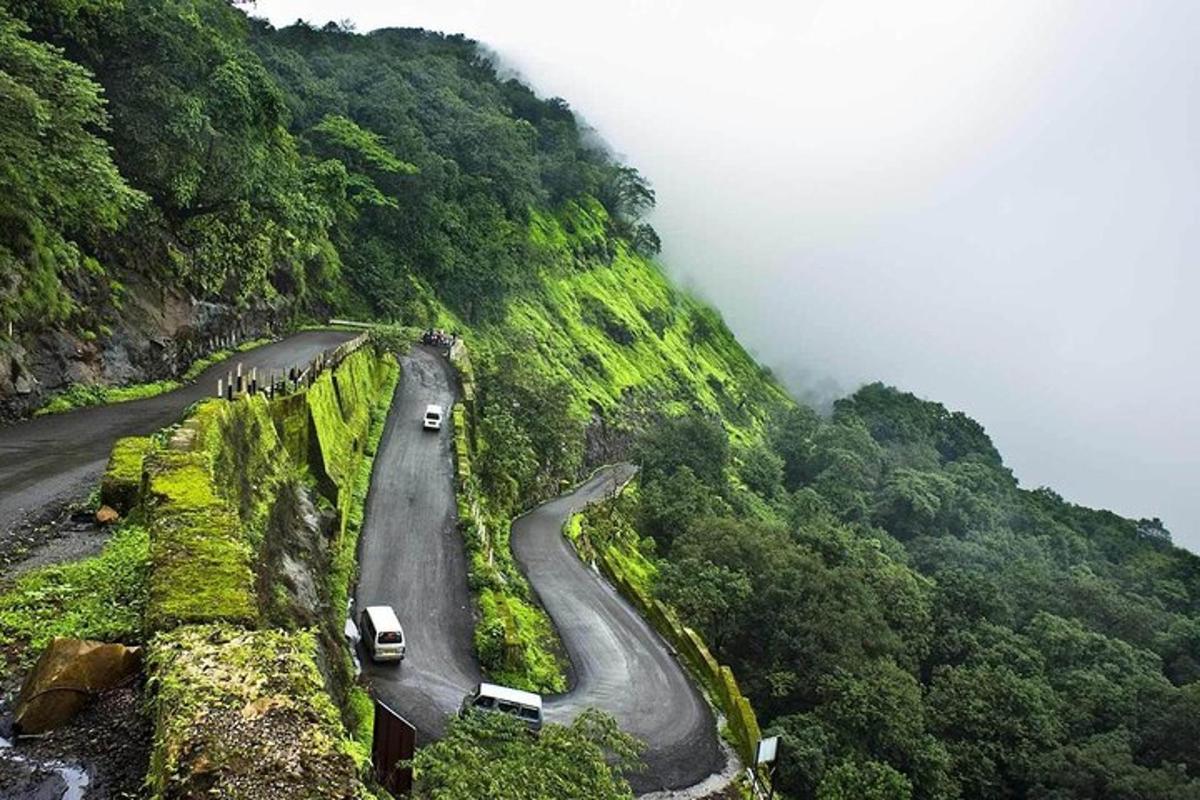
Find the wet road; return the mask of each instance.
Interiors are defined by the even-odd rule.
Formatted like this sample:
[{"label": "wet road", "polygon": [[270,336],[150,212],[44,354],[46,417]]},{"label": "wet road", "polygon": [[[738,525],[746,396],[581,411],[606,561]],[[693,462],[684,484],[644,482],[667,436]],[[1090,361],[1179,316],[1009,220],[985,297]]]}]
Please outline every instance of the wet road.
[{"label": "wet road", "polygon": [[[462,537],[458,532],[452,451],[453,435],[451,409],[455,401],[455,378],[447,360],[419,346],[402,359],[403,370],[375,459],[359,550],[360,575],[355,594],[355,609],[379,603],[395,607],[407,637],[407,657],[400,665],[362,663],[380,697],[417,727],[419,744],[439,735],[469,689],[480,680],[472,639],[474,625]],[[427,404],[442,404],[447,418],[442,432],[423,431],[421,421]]]},{"label": "wet road", "polygon": [[514,554],[558,630],[572,662],[574,685],[569,693],[548,700],[545,712],[548,721],[566,722],[588,707],[598,707],[614,715],[622,728],[648,744],[642,758],[648,767],[644,776],[630,781],[638,791],[688,786],[721,769],[724,761],[715,737],[715,723],[711,710],[649,624],[597,573],[582,563],[561,531],[568,517],[588,504],[610,495],[634,474],[631,466],[605,467],[573,492],[544,504],[514,523],[511,540]]},{"label": "wet road", "polygon": [[255,367],[260,371],[282,371],[301,364],[353,337],[354,333],[335,331],[307,331],[244,353],[239,353],[202,373],[195,383],[156,397],[35,418],[0,428],[0,531],[9,530],[46,508],[85,497],[98,483],[114,442],[124,436],[149,434],[178,420],[191,404],[215,393],[216,381],[241,362],[245,371]]},{"label": "wet road", "polygon": [[[455,399],[453,368],[431,351],[417,347],[403,360],[404,371],[376,458],[360,549],[360,576],[355,608],[379,602],[395,606],[408,638],[408,658],[400,665],[364,665],[378,695],[418,727],[418,744],[438,735],[480,675],[472,644],[473,617],[466,577],[466,556],[456,522],[451,429],[436,434],[423,432],[419,422],[427,403],[439,403],[449,410]],[[615,480],[628,478],[627,467],[601,471],[577,490],[534,510],[514,524],[512,539],[515,556],[558,628],[573,663],[574,685],[568,694],[547,700],[547,719],[564,723],[585,707],[596,706],[615,716],[622,727],[647,742],[645,773],[630,777],[636,791],[689,786],[723,766],[712,714],[659,637],[605,581],[581,563],[560,532],[567,515],[609,492]]]}]

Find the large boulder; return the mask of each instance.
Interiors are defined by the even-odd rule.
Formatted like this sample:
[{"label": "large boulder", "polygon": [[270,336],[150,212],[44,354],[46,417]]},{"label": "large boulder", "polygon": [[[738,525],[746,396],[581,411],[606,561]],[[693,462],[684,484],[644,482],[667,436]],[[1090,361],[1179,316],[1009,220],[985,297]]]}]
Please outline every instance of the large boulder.
[{"label": "large boulder", "polygon": [[38,734],[60,726],[71,720],[95,694],[119,685],[137,673],[141,667],[140,648],[78,639],[56,638],[51,641],[26,679],[20,691],[14,721],[14,730],[20,734]]}]

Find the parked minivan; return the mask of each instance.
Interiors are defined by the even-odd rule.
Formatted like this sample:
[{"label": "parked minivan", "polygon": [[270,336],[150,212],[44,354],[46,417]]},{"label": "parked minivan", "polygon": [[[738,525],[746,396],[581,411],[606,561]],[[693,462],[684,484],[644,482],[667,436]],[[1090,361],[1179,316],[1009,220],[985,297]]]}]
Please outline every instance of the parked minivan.
[{"label": "parked minivan", "polygon": [[505,713],[515,716],[527,725],[532,731],[538,731],[542,726],[542,700],[541,695],[488,683],[480,683],[475,690],[464,699],[460,713],[464,714],[472,710],[488,713]]},{"label": "parked minivan", "polygon": [[423,420],[423,428],[426,430],[440,430],[442,426],[443,416],[443,409],[441,406],[432,404],[427,406]]},{"label": "parked minivan", "polygon": [[400,661],[404,659],[406,651],[406,642],[402,628],[393,608],[389,606],[370,606],[365,608],[360,617],[360,630],[364,646],[369,656],[375,661]]}]

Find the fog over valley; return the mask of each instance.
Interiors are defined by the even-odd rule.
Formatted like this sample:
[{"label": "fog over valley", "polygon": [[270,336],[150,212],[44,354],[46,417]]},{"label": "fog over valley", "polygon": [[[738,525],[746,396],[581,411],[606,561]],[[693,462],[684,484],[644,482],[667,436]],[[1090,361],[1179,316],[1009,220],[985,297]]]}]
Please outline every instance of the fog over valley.
[{"label": "fog over valley", "polygon": [[733,330],[799,394],[821,404],[877,379],[964,411],[983,424],[1024,486],[1049,485],[1068,499],[1135,517],[1161,517],[1178,543],[1200,552],[1200,321],[1197,317],[1200,243],[1200,53],[1195,46],[1200,6],[1192,2],[818,3],[612,2],[594,6],[537,0],[502,3],[261,0],[247,10],[274,22],[350,20],[361,31],[389,25],[460,32],[485,43],[545,95],[560,95],[653,183],[659,198],[653,221],[664,242],[663,261],[675,276],[720,308]]}]

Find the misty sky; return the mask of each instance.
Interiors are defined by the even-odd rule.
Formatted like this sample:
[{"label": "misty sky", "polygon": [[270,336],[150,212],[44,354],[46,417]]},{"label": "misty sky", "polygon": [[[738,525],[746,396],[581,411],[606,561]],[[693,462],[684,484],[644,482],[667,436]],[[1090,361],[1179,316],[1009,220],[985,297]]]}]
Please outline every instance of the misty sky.
[{"label": "misty sky", "polygon": [[1200,2],[770,2],[493,0],[259,0],[253,12],[276,23],[352,19],[362,31],[384,26],[416,26],[466,34],[491,46],[543,95],[561,95],[657,187],[660,207],[654,216],[670,271],[716,304],[745,343],[797,389],[828,396],[877,378],[967,412],[984,424],[1024,486],[1050,485],[1071,500],[1138,516],[1161,516],[1180,543],[1200,552],[1200,51]]}]

